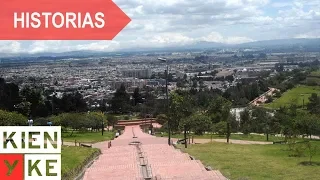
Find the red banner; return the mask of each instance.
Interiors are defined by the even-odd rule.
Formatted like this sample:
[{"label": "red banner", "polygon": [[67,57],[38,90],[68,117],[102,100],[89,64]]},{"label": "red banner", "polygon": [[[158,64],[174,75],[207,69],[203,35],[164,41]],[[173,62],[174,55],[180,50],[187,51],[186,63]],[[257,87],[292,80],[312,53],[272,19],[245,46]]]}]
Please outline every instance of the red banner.
[{"label": "red banner", "polygon": [[111,40],[132,20],[111,0],[1,0],[0,9],[0,40]]}]

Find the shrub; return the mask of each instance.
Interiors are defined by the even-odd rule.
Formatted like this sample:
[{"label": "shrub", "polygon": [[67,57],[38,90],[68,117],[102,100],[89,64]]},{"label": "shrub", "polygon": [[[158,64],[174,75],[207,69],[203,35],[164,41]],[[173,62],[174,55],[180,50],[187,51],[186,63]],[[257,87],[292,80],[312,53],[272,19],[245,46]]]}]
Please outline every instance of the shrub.
[{"label": "shrub", "polygon": [[222,121],[220,122],[215,124],[214,127],[215,132],[219,134],[220,135],[225,135],[227,132],[227,122]]},{"label": "shrub", "polygon": [[158,123],[162,125],[167,122],[167,116],[164,114],[159,114],[156,119],[157,123]]},{"label": "shrub", "polygon": [[14,112],[9,112],[1,110],[0,111],[0,126],[20,126],[27,125],[27,117],[24,116],[24,115]]}]

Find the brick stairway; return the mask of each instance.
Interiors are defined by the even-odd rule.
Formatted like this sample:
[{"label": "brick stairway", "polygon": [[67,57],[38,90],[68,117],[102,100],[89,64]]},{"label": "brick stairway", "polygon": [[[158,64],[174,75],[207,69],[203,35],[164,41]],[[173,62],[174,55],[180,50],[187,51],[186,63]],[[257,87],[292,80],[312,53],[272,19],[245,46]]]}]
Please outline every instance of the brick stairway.
[{"label": "brick stairway", "polygon": [[112,145],[109,149],[107,143],[100,144],[102,155],[100,155],[99,159],[95,161],[91,167],[87,169],[83,178],[85,180],[227,180],[218,170],[207,171],[201,162],[197,160],[191,160],[188,154],[182,152],[167,144],[167,138],[159,138],[143,133],[139,126],[126,126],[123,134],[119,137],[112,141]]}]

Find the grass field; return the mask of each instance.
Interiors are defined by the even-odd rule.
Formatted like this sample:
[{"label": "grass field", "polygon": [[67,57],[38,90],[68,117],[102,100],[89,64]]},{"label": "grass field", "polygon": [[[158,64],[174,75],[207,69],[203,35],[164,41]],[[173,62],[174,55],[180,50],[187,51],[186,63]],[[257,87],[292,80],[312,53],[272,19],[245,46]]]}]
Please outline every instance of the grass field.
[{"label": "grass field", "polygon": [[72,179],[79,174],[82,168],[90,161],[96,156],[99,154],[99,149],[92,148],[76,147],[72,147],[62,146],[62,153],[61,158],[62,164],[61,162],[62,168],[61,172],[63,178],[61,179]]},{"label": "grass field", "polygon": [[310,74],[306,79],[306,83],[312,85],[310,84],[315,85],[320,85],[320,71],[314,71],[310,73]]},{"label": "grass field", "polygon": [[[300,157],[289,157],[290,151],[288,151],[288,145],[244,145],[220,143],[207,143],[209,144],[190,145],[188,149],[182,149],[203,162],[206,165],[210,165],[213,169],[217,169],[221,171],[223,175],[232,180],[258,180],[262,179],[279,180],[302,180],[306,179],[311,180],[315,180],[319,179],[319,175],[320,165],[306,166],[298,164],[304,161],[308,161],[308,156]],[[313,157],[313,162],[320,163],[320,152]],[[320,149],[320,142],[315,142],[315,143]]]},{"label": "grass field", "polygon": [[316,93],[320,95],[320,87],[318,86],[298,86],[284,93],[283,94],[280,98],[273,101],[272,103],[267,104],[263,105],[268,108],[279,108],[282,106],[288,106],[292,104],[295,104],[299,106],[302,106],[304,101],[305,106],[309,101],[309,97],[310,97],[312,93]]},{"label": "grass field", "polygon": [[319,77],[320,79],[320,70],[316,71],[311,72],[310,76]]},{"label": "grass field", "polygon": [[67,131],[69,132],[64,132],[62,133],[62,137],[63,141],[68,142],[73,142],[76,140],[78,141],[76,142],[88,143],[92,143],[104,141],[110,140],[114,138],[114,132],[112,132],[104,131],[104,135],[102,136],[101,132],[81,132],[75,131],[71,136],[71,131]]},{"label": "grass field", "polygon": [[[266,136],[256,135],[251,134],[251,135],[233,134],[231,134],[230,139],[239,140],[257,141],[267,141]],[[201,136],[197,135],[191,135],[196,139],[211,139],[211,135],[210,134],[206,134]],[[278,137],[271,135],[269,135],[269,140],[270,142],[277,141],[281,141],[285,139],[282,137]],[[183,134],[174,134],[170,137],[175,138],[182,139],[184,138]],[[226,139],[226,136],[214,135],[212,135],[212,138],[215,139]],[[167,133],[166,132],[163,136],[167,137]],[[155,136],[159,137],[162,135],[158,134]],[[188,135],[187,136],[188,138]]]}]

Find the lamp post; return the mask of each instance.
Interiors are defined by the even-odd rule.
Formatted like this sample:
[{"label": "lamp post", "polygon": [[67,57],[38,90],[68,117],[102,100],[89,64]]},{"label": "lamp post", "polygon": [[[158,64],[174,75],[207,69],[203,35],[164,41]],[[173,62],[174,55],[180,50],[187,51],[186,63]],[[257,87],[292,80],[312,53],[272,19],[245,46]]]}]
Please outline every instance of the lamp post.
[{"label": "lamp post", "polygon": [[[166,63],[166,75],[165,73],[166,77],[166,109],[168,115],[169,109],[169,105],[168,90],[168,73],[169,69],[168,62],[166,58],[158,58],[159,61]],[[170,119],[168,116],[168,143],[170,147],[171,144],[171,130]]]}]

